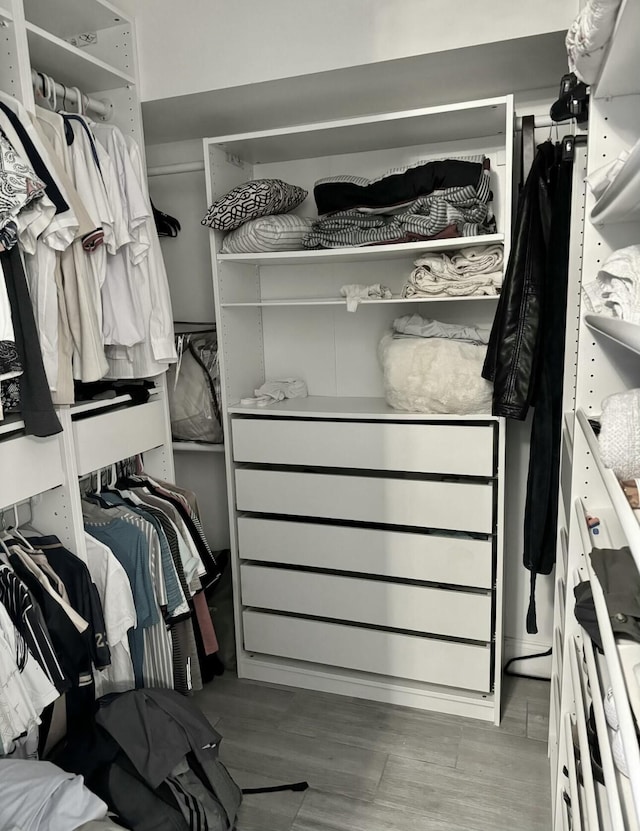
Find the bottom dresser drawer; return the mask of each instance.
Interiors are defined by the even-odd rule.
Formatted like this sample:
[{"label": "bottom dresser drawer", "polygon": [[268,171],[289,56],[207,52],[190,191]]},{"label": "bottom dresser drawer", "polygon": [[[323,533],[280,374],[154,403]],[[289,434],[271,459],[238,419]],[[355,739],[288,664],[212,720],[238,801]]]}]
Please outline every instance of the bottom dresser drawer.
[{"label": "bottom dresser drawer", "polygon": [[252,652],[367,672],[393,677],[489,693],[491,687],[491,651],[489,646],[474,645],[332,623],[246,610],[243,614],[245,650]]},{"label": "bottom dresser drawer", "polygon": [[434,635],[441,635],[469,640],[490,641],[492,600],[489,593],[467,592],[354,577],[243,564],[241,568],[242,605],[315,617],[355,622]]}]

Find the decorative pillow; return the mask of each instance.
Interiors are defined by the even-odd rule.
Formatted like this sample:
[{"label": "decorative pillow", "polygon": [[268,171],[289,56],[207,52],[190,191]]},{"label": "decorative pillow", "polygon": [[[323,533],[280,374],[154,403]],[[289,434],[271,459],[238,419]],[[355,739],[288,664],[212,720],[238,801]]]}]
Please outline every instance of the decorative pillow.
[{"label": "decorative pillow", "polygon": [[248,221],[238,228],[227,234],[223,241],[222,252],[235,254],[261,252],[271,252],[302,249],[302,242],[315,220],[291,214],[282,214],[275,216],[271,215]]},{"label": "decorative pillow", "polygon": [[234,230],[246,222],[266,215],[281,214],[291,211],[303,202],[307,195],[307,191],[278,179],[257,179],[236,187],[211,205],[201,223],[217,230]]}]

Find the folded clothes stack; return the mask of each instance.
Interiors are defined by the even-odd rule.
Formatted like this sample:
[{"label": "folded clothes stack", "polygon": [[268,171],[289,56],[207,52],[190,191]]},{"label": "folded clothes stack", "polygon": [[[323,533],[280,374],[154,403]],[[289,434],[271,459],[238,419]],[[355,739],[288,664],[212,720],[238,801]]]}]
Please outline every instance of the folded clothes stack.
[{"label": "folded clothes stack", "polygon": [[398,243],[484,234],[496,230],[489,206],[491,198],[489,160],[482,155],[468,158],[421,162],[411,166],[392,170],[375,180],[346,175],[327,178],[316,182],[314,192],[319,218],[303,241],[304,248],[334,248],[348,246],[363,246]]},{"label": "folded clothes stack", "polygon": [[415,267],[402,291],[403,297],[448,295],[447,296],[497,295],[502,284],[503,270],[503,250],[500,244],[470,248],[451,254],[444,252],[437,252],[427,254],[415,261]]},{"label": "folded clothes stack", "polygon": [[640,245],[632,245],[612,253],[602,266],[595,281],[584,286],[583,290],[588,304],[594,313],[606,315],[640,325]]}]

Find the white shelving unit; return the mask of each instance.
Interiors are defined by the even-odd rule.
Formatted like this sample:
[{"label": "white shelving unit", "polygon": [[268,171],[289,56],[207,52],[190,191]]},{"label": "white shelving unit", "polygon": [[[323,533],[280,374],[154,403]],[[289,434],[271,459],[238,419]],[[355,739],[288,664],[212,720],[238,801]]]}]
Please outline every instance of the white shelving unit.
[{"label": "white shelving unit", "polygon": [[[55,437],[41,439],[25,435],[22,418],[10,415],[0,422],[0,464],[13,472],[0,486],[0,512],[18,503],[30,502],[33,525],[55,535],[82,559],[86,558],[79,477],[139,453],[144,453],[145,466],[151,473],[173,480],[174,472],[168,410],[164,379],[158,378],[146,404],[133,405],[130,395],[121,395],[112,399],[83,402],[57,409],[63,432]],[[137,140],[144,153],[144,139],[141,126],[133,21],[107,0],[5,0],[0,14],[0,60],[0,87],[33,110],[32,69],[49,74],[58,82],[110,103],[108,119]],[[96,44],[81,48],[70,42],[86,31],[96,34]]]},{"label": "white shelving unit", "polygon": [[[372,176],[415,161],[485,153],[491,160],[493,203],[499,233],[482,237],[364,248],[241,255],[221,254],[222,233],[210,232],[222,380],[239,676],[499,721],[501,686],[504,468],[504,422],[491,416],[428,415],[396,411],[386,403],[376,346],[395,317],[410,309],[438,319],[490,325],[496,308],[494,297],[401,299],[401,288],[421,252],[454,250],[477,244],[503,244],[507,259],[510,239],[513,101],[507,97],[209,139],[204,142],[208,203],[248,179],[275,177],[312,190],[316,179],[339,173]],[[303,377],[310,396],[261,407],[239,404],[268,378]],[[355,314],[347,312],[339,289],[344,283],[386,284],[395,295],[392,300],[364,302]],[[299,210],[304,216],[315,212],[311,194]]]},{"label": "white shelving unit", "polygon": [[[568,312],[568,330],[577,322],[575,406],[567,408],[563,433],[561,489],[562,516],[559,527],[552,707],[550,745],[552,792],[555,800],[554,829],[566,828],[570,809],[572,826],[623,831],[640,828],[640,757],[636,723],[631,702],[637,703],[640,693],[637,676],[624,670],[625,644],[614,637],[603,590],[591,562],[591,549],[628,547],[640,568],[640,526],[613,472],[604,466],[590,420],[599,418],[604,397],[640,386],[640,327],[624,321],[588,313],[580,302]],[[640,135],[640,67],[635,39],[640,23],[640,5],[632,0],[626,0],[621,6],[615,31],[597,84],[591,88],[587,174],[615,159],[622,150],[631,148]],[[640,240],[640,222],[618,222],[612,213],[607,223],[590,222],[594,199],[587,189],[583,227],[576,228],[574,236],[580,247],[582,284],[592,283],[610,253]],[[571,736],[578,735],[580,758],[589,758],[589,747],[584,747],[585,725],[592,704],[605,786],[589,777],[591,765],[581,764],[584,776],[581,783],[564,774],[577,765],[577,752]],[[574,586],[588,579],[591,583],[597,619],[604,650],[601,656],[574,615]],[[620,771],[613,750],[613,732],[606,722],[603,699],[611,688],[620,727],[620,737],[629,776]],[[588,528],[585,513],[601,520],[595,531]]]}]

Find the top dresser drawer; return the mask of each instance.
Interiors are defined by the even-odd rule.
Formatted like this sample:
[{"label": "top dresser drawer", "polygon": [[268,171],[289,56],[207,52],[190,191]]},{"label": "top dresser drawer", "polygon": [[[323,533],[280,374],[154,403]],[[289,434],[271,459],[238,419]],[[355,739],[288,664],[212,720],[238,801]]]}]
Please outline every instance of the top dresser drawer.
[{"label": "top dresser drawer", "polygon": [[426,423],[421,424],[378,422],[321,421],[259,417],[261,418],[233,418],[233,452],[235,462],[402,471],[412,472],[490,477],[495,474],[493,422],[481,425]]}]

